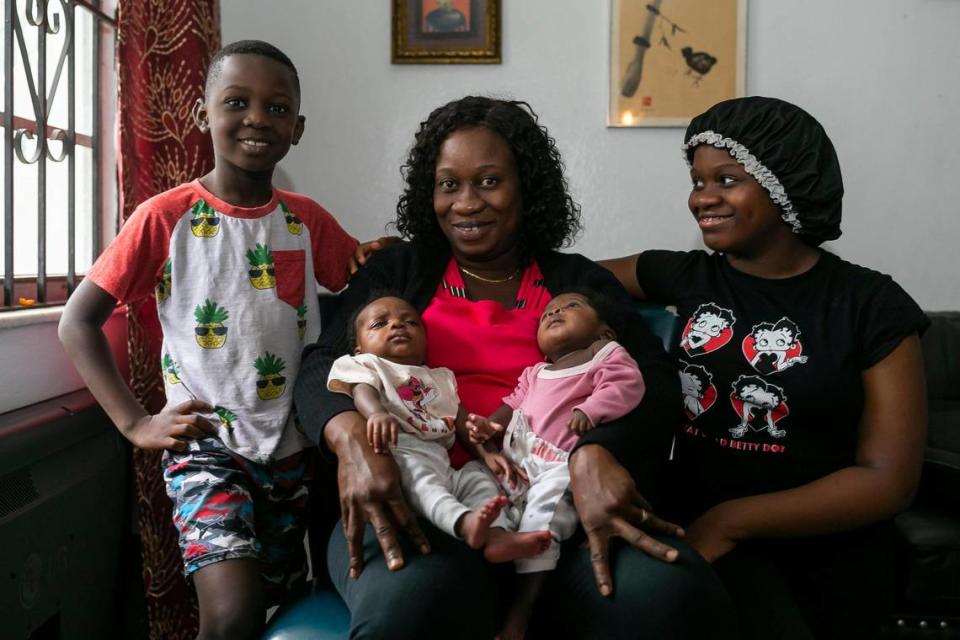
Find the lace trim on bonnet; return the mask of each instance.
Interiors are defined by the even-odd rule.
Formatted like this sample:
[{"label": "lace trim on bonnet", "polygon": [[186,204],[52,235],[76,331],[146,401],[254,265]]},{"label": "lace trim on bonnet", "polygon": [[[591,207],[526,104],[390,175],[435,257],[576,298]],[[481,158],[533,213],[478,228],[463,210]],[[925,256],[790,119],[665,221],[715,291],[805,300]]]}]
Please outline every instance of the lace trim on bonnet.
[{"label": "lace trim on bonnet", "polygon": [[798,233],[803,229],[798,216],[783,186],[775,175],[754,156],[749,151],[746,147],[734,140],[723,136],[711,130],[707,130],[694,135],[682,147],[685,162],[691,166],[688,156],[688,150],[701,144],[709,144],[718,148],[726,148],[730,154],[761,186],[767,190],[771,198],[781,209],[781,218],[790,225],[794,233]]}]

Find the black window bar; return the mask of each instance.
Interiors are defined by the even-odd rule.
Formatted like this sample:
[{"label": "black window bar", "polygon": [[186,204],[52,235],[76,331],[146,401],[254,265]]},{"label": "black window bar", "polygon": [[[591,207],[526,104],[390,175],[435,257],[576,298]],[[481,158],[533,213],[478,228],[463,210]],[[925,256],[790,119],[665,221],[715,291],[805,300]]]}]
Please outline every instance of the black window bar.
[{"label": "black window bar", "polygon": [[[75,150],[77,144],[91,149],[91,221],[92,257],[99,254],[101,203],[100,174],[101,140],[100,123],[101,107],[100,84],[100,22],[116,28],[115,20],[100,10],[100,0],[27,0],[21,17],[16,0],[5,0],[4,51],[4,100],[2,113],[4,142],[4,222],[3,309],[16,308],[18,287],[14,259],[14,158],[23,165],[37,164],[37,271],[34,284],[35,302],[38,306],[48,302],[47,247],[47,162],[67,162],[67,268],[65,283],[68,296],[77,284],[76,261],[76,173]],[[78,6],[93,16],[91,81],[92,93],[91,135],[76,132],[76,85],[75,10]],[[15,80],[14,45],[18,47],[34,116],[33,120],[15,115],[14,92]],[[49,116],[66,66],[67,118],[66,128],[51,124]],[[52,80],[47,82],[47,38],[62,31],[64,44],[58,58]],[[36,33],[37,51],[35,84],[27,43],[31,30]],[[24,140],[35,141],[35,148],[29,156],[24,149]],[[59,153],[49,143],[53,141],[61,143]]]}]

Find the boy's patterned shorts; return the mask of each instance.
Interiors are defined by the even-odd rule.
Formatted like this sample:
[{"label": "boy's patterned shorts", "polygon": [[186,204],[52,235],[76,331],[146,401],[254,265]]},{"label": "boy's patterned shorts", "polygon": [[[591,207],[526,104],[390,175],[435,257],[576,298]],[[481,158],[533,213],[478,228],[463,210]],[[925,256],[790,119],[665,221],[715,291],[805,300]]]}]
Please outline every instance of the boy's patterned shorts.
[{"label": "boy's patterned shorts", "polygon": [[190,448],[182,452],[166,451],[163,456],[164,476],[167,494],[174,502],[173,519],[178,531],[185,572],[188,576],[202,567],[228,559],[259,558],[267,603],[275,603],[287,592],[303,585],[307,574],[307,567],[303,539],[309,480],[312,473],[312,450],[304,450],[268,465],[252,462],[230,451],[216,438],[207,438],[192,442]]}]

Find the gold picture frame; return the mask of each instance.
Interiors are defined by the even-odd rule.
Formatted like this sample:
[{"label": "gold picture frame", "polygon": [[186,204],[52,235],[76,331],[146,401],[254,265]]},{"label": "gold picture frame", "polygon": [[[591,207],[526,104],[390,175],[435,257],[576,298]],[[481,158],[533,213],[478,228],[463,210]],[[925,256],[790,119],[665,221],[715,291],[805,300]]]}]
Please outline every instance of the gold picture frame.
[{"label": "gold picture frame", "polygon": [[392,0],[392,63],[398,64],[501,64],[501,0]]},{"label": "gold picture frame", "polygon": [[608,127],[641,127],[686,126],[693,117],[720,101],[745,95],[746,0],[611,0],[610,81],[607,123]]}]

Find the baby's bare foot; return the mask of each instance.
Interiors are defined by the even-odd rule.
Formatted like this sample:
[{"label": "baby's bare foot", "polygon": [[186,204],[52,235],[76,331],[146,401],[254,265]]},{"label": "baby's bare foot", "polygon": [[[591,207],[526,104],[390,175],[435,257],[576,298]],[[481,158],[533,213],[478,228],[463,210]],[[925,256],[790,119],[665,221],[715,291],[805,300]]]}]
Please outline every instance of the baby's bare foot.
[{"label": "baby's bare foot", "polygon": [[460,529],[460,535],[469,546],[474,549],[482,549],[487,542],[491,531],[490,526],[499,515],[508,502],[504,496],[497,496],[492,498],[478,510],[467,513],[461,520]]},{"label": "baby's bare foot", "polygon": [[501,563],[539,555],[548,549],[552,541],[552,537],[549,531],[523,532],[524,533],[510,532],[499,529],[491,529],[484,551],[484,556],[489,562]]}]

